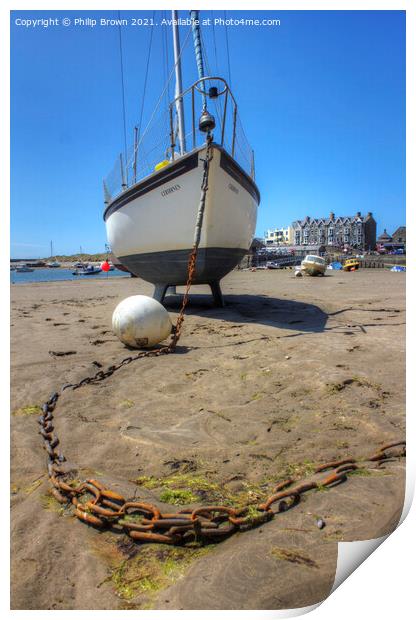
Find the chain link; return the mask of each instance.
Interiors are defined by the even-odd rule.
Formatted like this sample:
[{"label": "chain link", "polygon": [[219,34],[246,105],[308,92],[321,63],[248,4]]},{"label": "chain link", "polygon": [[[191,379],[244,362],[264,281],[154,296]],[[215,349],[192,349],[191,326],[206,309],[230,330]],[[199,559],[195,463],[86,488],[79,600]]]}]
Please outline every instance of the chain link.
[{"label": "chain link", "polygon": [[[301,495],[313,489],[324,487],[330,488],[347,480],[349,474],[368,463],[381,464],[385,461],[405,455],[405,440],[383,445],[377,452],[364,459],[349,458],[323,464],[315,469],[315,474],[326,473],[323,479],[302,482],[298,479],[291,478],[278,483],[269,497],[263,503],[250,503],[242,507],[216,505],[186,508],[173,513],[162,513],[158,507],[146,502],[126,500],[123,496],[109,489],[99,481],[91,478],[77,484],[62,467],[66,459],[58,447],[60,443],[53,426],[54,412],[60,395],[55,391],[42,406],[42,414],[39,418],[40,431],[48,457],[47,466],[52,495],[59,503],[74,506],[74,513],[81,521],[100,529],[117,526],[118,531],[127,534],[131,539],[144,543],[153,542],[180,545],[196,542],[200,544],[219,542],[236,532],[252,528],[273,519],[276,514],[286,511],[299,503]],[[196,233],[194,244],[188,260],[188,275],[181,307],[169,344],[149,351],[142,351],[79,381],[61,386],[61,393],[70,388],[75,389],[105,380],[122,367],[142,358],[156,357],[174,352],[182,333],[185,311],[189,298],[189,292],[195,275],[199,238]],[[198,218],[201,227],[208,184],[209,168],[212,157],[212,138],[208,135],[201,191],[201,202]]]}]

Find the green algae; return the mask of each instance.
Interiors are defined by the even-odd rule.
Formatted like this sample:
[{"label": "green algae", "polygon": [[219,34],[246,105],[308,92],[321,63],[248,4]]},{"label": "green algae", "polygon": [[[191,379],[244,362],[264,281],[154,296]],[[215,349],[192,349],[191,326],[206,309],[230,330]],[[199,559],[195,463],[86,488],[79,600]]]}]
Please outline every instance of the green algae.
[{"label": "green algae", "polygon": [[264,395],[260,392],[258,392],[251,395],[251,401],[254,401],[262,399]]},{"label": "green algae", "polygon": [[355,470],[351,471],[348,471],[348,476],[371,476],[373,472],[372,473],[369,469],[362,467],[364,468],[359,468]]},{"label": "green algae", "polygon": [[65,508],[49,493],[40,496],[40,502],[43,509],[55,512],[60,516],[63,516],[65,513]]},{"label": "green algae", "polygon": [[134,406],[135,402],[129,399],[124,399],[126,400],[123,400],[118,404],[122,407],[127,408],[131,408]]},{"label": "green algae", "polygon": [[241,507],[259,500],[264,500],[266,496],[265,492],[260,483],[258,484],[246,481],[242,482],[242,489],[236,492],[233,492],[227,488],[226,483],[222,483],[210,480],[201,474],[191,473],[180,473],[160,478],[147,476],[141,476],[135,480],[136,484],[147,489],[160,489],[159,500],[165,503],[175,505],[183,505],[198,502],[221,504],[229,506]]},{"label": "green algae", "polygon": [[169,547],[159,544],[154,544],[149,546],[144,546],[132,557],[123,561],[113,568],[110,579],[117,594],[127,606],[124,608],[152,608],[152,600],[159,591],[168,587],[183,576],[186,571],[194,561],[205,555],[212,549],[214,545],[209,545],[202,548]]},{"label": "green algae", "polygon": [[142,476],[135,480],[136,484],[147,489],[161,489],[160,500],[166,503],[181,505],[195,502],[202,498],[208,501],[221,501],[225,499],[225,495],[224,490],[220,484],[211,481],[201,475],[196,475],[193,473],[179,473],[168,476],[159,478],[156,477]]},{"label": "green algae", "polygon": [[251,520],[254,520],[264,515],[264,513],[254,506],[253,505],[249,505],[247,509],[246,519],[247,518]]},{"label": "green algae", "polygon": [[168,504],[177,505],[184,505],[196,502],[198,499],[198,497],[192,494],[192,492],[188,490],[172,489],[166,489],[160,493],[160,501]]},{"label": "green algae", "polygon": [[298,478],[307,476],[311,475],[315,472],[316,466],[313,462],[306,458],[304,461],[296,463],[286,465],[284,473],[285,477],[292,478]]},{"label": "green algae", "polygon": [[138,514],[130,513],[132,514],[127,514],[123,517],[118,520],[118,523],[122,525],[126,523],[135,523],[140,524],[143,520],[144,516],[142,514]]},{"label": "green algae", "polygon": [[12,413],[13,416],[21,416],[40,415],[42,414],[42,410],[40,406],[38,405],[27,405],[29,406],[22,407],[15,410]]}]

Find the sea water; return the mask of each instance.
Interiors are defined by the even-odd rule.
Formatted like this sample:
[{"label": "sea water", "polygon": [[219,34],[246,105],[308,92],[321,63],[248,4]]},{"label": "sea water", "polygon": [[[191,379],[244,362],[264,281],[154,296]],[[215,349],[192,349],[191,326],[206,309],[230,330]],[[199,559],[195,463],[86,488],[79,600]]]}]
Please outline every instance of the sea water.
[{"label": "sea water", "polygon": [[76,276],[71,272],[75,269],[53,268],[35,268],[33,272],[19,272],[12,270],[10,272],[10,278],[11,284],[18,284],[38,282],[49,282],[69,280],[76,280],[103,279],[114,277],[130,277],[130,274],[116,269],[106,273],[102,271],[96,274]]}]

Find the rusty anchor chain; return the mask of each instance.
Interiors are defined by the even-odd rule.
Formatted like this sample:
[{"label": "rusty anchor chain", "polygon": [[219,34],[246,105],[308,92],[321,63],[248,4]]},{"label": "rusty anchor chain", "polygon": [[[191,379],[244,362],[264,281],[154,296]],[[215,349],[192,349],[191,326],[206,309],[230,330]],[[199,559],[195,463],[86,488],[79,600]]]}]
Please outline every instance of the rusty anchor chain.
[{"label": "rusty anchor chain", "polygon": [[323,464],[315,468],[314,474],[325,474],[320,480],[301,481],[293,477],[278,483],[271,494],[264,502],[250,503],[241,507],[221,505],[210,505],[193,508],[185,508],[174,513],[163,513],[156,505],[146,502],[128,500],[120,494],[109,489],[99,481],[91,478],[79,484],[68,479],[68,474],[61,468],[65,458],[58,449],[59,440],[54,432],[53,415],[59,395],[55,392],[42,407],[43,415],[39,417],[40,430],[48,456],[48,473],[52,488],[51,493],[57,501],[63,504],[74,504],[74,515],[86,523],[100,529],[109,528],[128,535],[133,540],[144,543],[156,542],[177,545],[184,545],[195,542],[201,544],[219,542],[236,532],[253,528],[274,518],[276,514],[287,511],[299,504],[302,495],[312,490],[324,487],[331,488],[347,480],[348,475],[368,463],[381,463],[405,455],[405,441],[397,441],[382,446],[373,454],[364,458],[349,458]]},{"label": "rusty anchor chain", "polygon": [[[274,518],[276,514],[286,511],[299,503],[302,494],[317,488],[326,487],[330,488],[347,480],[349,474],[366,463],[380,463],[405,455],[405,441],[398,441],[384,445],[366,459],[348,458],[323,464],[315,469],[315,474],[324,473],[324,479],[302,482],[294,477],[278,483],[264,502],[250,503],[241,507],[221,505],[211,505],[182,509],[176,512],[164,513],[155,505],[145,502],[129,500],[108,488],[99,481],[91,478],[77,484],[64,469],[65,457],[59,448],[60,442],[54,430],[54,414],[60,394],[55,391],[42,406],[42,414],[38,420],[41,434],[48,457],[47,466],[52,495],[59,503],[74,506],[74,515],[83,522],[100,529],[108,528],[127,535],[133,540],[144,543],[163,543],[175,545],[184,545],[195,542],[201,544],[219,542],[236,532],[253,528]],[[188,260],[188,275],[185,292],[172,336],[168,345],[126,357],[120,362],[83,379],[76,383],[62,385],[61,393],[70,388],[74,390],[86,385],[103,381],[119,369],[138,359],[158,356],[173,353],[181,336],[185,310],[189,299],[189,291],[195,274],[197,254],[208,186],[209,166],[212,156],[212,137],[208,135],[201,188],[201,200],[199,206],[193,247]]]}]

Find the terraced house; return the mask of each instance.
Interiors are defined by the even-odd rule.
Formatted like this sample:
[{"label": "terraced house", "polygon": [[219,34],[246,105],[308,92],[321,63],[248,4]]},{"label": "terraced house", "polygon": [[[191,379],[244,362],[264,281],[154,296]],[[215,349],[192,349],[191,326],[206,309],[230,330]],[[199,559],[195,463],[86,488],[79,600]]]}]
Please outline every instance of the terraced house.
[{"label": "terraced house", "polygon": [[302,220],[297,220],[292,224],[293,232],[293,241],[295,246],[329,246],[341,248],[347,247],[362,250],[374,250],[376,246],[376,222],[371,212],[364,216],[359,211],[353,216],[337,216],[332,211],[327,218],[311,218],[307,216]]}]

